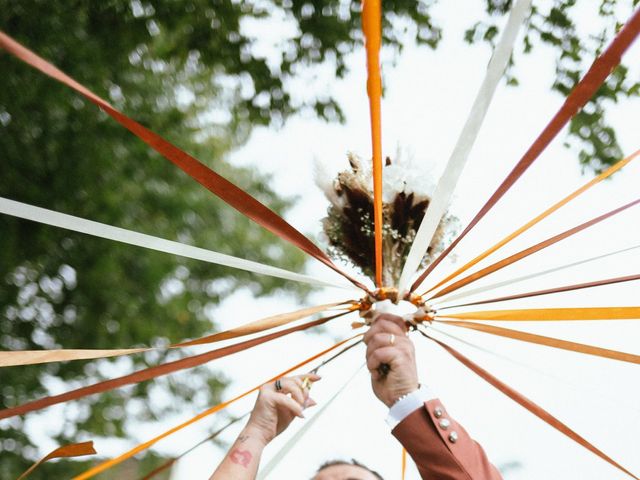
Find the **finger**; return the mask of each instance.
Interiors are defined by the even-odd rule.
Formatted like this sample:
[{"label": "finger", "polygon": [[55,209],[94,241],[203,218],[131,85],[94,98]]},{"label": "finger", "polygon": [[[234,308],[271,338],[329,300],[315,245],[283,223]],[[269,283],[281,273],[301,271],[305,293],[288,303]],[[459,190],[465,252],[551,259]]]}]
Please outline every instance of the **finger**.
[{"label": "finger", "polygon": [[311,387],[314,382],[319,381],[322,377],[314,373],[310,373],[302,375],[295,377],[299,380],[300,384],[303,389],[308,391]]},{"label": "finger", "polygon": [[322,378],[321,376],[315,373],[309,372],[309,373],[302,375],[298,376],[303,379],[307,377],[310,381],[315,382],[321,380]]},{"label": "finger", "polygon": [[405,335],[407,330],[403,324],[399,325],[395,322],[381,318],[376,321],[364,335],[364,342],[368,344],[372,337],[378,333],[392,333],[399,337]]},{"label": "finger", "polygon": [[286,411],[295,416],[302,418],[304,418],[302,405],[300,404],[290,397],[286,395],[277,395],[274,399],[275,404],[282,408]]},{"label": "finger", "polygon": [[303,389],[299,379],[291,378],[282,378],[281,380],[282,388],[279,393],[289,394],[300,405],[304,404],[306,397],[306,393],[305,389]]},{"label": "finger", "polygon": [[399,357],[399,352],[397,348],[393,347],[383,347],[377,349],[370,354],[367,358],[367,367],[370,371],[375,370],[379,368],[381,364],[388,364],[391,366],[393,366],[394,361]]},{"label": "finger", "polygon": [[373,334],[367,346],[367,356],[373,351],[379,348],[390,346],[395,346],[401,349],[407,349],[411,341],[409,338],[403,335],[399,336],[390,333],[384,332]]},{"label": "finger", "polygon": [[376,322],[380,320],[384,320],[385,322],[389,322],[393,323],[399,327],[402,331],[407,331],[407,327],[406,322],[401,316],[395,315],[388,313],[380,313],[376,318]]}]

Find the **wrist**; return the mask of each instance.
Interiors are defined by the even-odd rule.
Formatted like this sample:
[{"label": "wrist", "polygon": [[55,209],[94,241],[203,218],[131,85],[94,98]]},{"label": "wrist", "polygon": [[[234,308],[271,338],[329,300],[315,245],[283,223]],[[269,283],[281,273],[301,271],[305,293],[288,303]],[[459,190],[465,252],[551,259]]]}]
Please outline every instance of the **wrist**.
[{"label": "wrist", "polygon": [[420,389],[420,382],[415,381],[410,384],[406,386],[402,386],[394,389],[386,396],[382,400],[385,405],[390,408],[401,399],[414,392]]},{"label": "wrist", "polygon": [[427,385],[421,384],[419,389],[407,394],[395,402],[389,409],[388,415],[386,420],[391,429],[395,428],[401,421],[413,412],[426,404],[426,402],[433,400],[437,398],[434,392]]},{"label": "wrist", "polygon": [[250,441],[260,447],[264,447],[273,440],[274,436],[271,432],[267,432],[262,428],[249,422],[241,432],[237,439],[244,439],[243,441]]},{"label": "wrist", "polygon": [[400,390],[396,391],[394,396],[390,400],[389,404],[386,405],[390,408],[395,404],[404,398],[405,398],[414,392],[418,391],[420,388],[420,383],[416,382],[414,386],[410,387]]}]

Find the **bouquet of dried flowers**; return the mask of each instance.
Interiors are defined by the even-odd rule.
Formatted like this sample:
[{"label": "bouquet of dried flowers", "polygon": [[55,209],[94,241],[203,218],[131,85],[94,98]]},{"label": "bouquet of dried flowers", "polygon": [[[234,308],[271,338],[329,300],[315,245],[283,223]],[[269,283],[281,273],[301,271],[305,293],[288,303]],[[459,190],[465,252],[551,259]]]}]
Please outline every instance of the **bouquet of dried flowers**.
[{"label": "bouquet of dried flowers", "polygon": [[[327,238],[330,255],[338,259],[350,261],[369,277],[374,278],[374,240],[372,174],[370,162],[364,162],[353,153],[348,153],[350,169],[339,172],[336,178],[332,178],[318,166],[316,174],[316,182],[330,202],[326,216],[323,220],[323,230]],[[429,204],[433,187],[426,175],[420,175],[408,159],[392,162],[388,156],[385,160],[383,182],[383,285],[396,286],[409,250]],[[456,219],[451,216],[445,216],[439,226],[422,263],[423,268],[441,250],[445,235],[451,235]]]}]

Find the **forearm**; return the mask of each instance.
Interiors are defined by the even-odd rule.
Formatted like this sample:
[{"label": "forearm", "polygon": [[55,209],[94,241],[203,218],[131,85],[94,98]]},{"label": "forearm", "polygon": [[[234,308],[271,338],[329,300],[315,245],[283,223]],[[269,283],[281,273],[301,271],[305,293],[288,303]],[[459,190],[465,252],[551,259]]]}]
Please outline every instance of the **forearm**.
[{"label": "forearm", "polygon": [[254,480],[257,474],[262,453],[267,443],[262,435],[261,435],[249,426],[246,426],[236,440],[221,463],[210,478],[210,480],[226,480],[230,479],[239,480]]},{"label": "forearm", "polygon": [[414,460],[423,478],[436,478],[444,480],[502,480],[500,474],[491,464],[481,446],[473,440],[461,425],[451,418],[440,401],[436,399],[430,401],[409,415],[393,429],[394,436],[400,441]]}]

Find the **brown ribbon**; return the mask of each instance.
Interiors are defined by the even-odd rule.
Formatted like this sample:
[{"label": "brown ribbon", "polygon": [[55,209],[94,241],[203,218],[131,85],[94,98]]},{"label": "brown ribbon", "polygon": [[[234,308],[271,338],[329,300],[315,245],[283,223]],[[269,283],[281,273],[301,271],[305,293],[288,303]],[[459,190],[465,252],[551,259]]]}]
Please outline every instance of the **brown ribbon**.
[{"label": "brown ribbon", "polygon": [[71,444],[70,444],[57,448],[31,466],[30,468],[20,475],[17,480],[22,480],[35,470],[39,466],[46,461],[57,458],[64,458],[82,456],[96,454],[96,452],[93,446],[93,441]]},{"label": "brown ribbon", "polygon": [[39,71],[76,91],[93,103],[152,148],[173,163],[206,188],[238,211],[281,238],[288,241],[351,281],[356,286],[368,292],[365,286],[338,268],[320,248],[282,218],[256,199],[206,166],[198,160],[114,108],[105,100],[95,94],[51,64],[7,35],[0,31],[0,46],[16,57]]},{"label": "brown ribbon", "polygon": [[607,462],[636,480],[640,479],[592,444],[548,412],[526,397],[504,383],[484,369],[451,347],[444,343],[433,338],[421,331],[422,335],[434,341],[460,362],[494,387],[536,416],[580,445]]},{"label": "brown ribbon", "polygon": [[133,373],[77,389],[57,395],[44,397],[18,406],[0,410],[0,419],[24,414],[58,404],[78,399],[90,395],[112,390],[130,384],[135,384],[185,369],[192,368],[264,343],[289,334],[324,324],[329,321],[347,314],[351,312],[341,312],[341,313],[314,321],[306,323],[256,338],[200,354],[137,371]]},{"label": "brown ribbon", "polygon": [[436,320],[438,322],[445,324],[474,330],[503,337],[550,347],[616,360],[632,363],[640,364],[640,355],[623,352],[554,338],[491,325],[472,322],[450,320],[446,321]]},{"label": "brown ribbon", "polygon": [[528,256],[569,237],[604,220],[640,203],[640,199],[635,200],[579,225],[530,247],[495,263],[463,278],[442,289],[433,295],[431,299],[440,297],[456,290],[486,276]]},{"label": "brown ribbon", "polygon": [[[235,418],[215,432],[175,457],[169,459],[158,467],[150,472],[139,480],[149,480],[173,465],[177,461],[201,445],[215,438],[226,429],[236,422],[249,415],[252,412],[246,412],[243,416]],[[362,339],[348,345],[329,358],[323,361],[317,366],[310,371],[310,373],[318,373],[319,370],[354,347],[362,343]]]},{"label": "brown ribbon", "polygon": [[617,277],[595,281],[552,288],[530,292],[523,293],[499,297],[456,305],[450,305],[436,308],[439,311],[446,309],[470,306],[506,301],[544,295],[558,293],[607,285],[632,281],[640,280],[640,274],[634,275]]},{"label": "brown ribbon", "polygon": [[640,9],[637,9],[616,36],[604,52],[596,58],[587,72],[565,100],[562,106],[497,189],[463,231],[429,266],[412,285],[411,289],[412,293],[435,268],[502,197],[539,156],[567,123],[589,100],[600,87],[608,76],[620,62],[621,57],[633,42],[640,31]]}]

